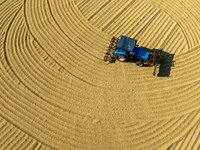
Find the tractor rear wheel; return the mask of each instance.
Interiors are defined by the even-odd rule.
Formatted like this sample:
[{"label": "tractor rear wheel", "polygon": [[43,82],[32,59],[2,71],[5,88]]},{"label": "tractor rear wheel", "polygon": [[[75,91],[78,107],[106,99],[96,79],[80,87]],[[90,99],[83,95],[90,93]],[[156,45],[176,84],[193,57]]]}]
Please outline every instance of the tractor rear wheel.
[{"label": "tractor rear wheel", "polygon": [[118,54],[116,55],[115,56],[116,60],[123,62],[126,62],[127,61],[127,57],[123,55]]}]

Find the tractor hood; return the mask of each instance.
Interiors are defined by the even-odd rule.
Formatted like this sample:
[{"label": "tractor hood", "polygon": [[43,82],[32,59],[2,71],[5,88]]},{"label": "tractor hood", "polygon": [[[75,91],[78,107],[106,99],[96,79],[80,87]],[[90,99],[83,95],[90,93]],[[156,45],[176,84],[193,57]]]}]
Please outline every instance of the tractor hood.
[{"label": "tractor hood", "polygon": [[131,52],[134,50],[137,40],[135,40],[135,39],[124,36],[121,36],[117,46],[118,49],[120,49]]}]

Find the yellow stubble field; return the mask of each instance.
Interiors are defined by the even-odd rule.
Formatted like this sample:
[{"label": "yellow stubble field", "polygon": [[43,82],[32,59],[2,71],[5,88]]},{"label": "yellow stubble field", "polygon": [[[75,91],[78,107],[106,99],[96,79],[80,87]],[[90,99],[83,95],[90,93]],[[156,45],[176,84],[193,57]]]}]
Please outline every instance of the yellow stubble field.
[{"label": "yellow stubble field", "polygon": [[[74,150],[163,150],[200,150],[200,144],[200,67],[200,0],[194,0],[104,0],[0,0],[0,149],[30,149],[36,150],[51,149]],[[117,62],[109,64],[103,61],[104,54],[109,46],[110,40],[113,36],[119,37],[123,35],[137,39],[139,46],[145,49],[163,49],[160,65],[157,69],[157,76],[152,75],[153,67],[139,67],[132,63]]]}]

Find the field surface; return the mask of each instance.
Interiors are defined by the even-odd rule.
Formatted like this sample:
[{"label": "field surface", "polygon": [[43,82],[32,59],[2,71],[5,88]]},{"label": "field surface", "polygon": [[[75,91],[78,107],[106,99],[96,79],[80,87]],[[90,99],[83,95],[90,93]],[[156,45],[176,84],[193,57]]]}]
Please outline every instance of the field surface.
[{"label": "field surface", "polygon": [[[0,149],[14,150],[18,149],[45,150],[49,149],[74,150],[176,150],[200,150],[200,16],[200,0],[0,0]],[[125,63],[117,62],[110,64],[103,61],[104,54],[108,47],[112,36],[120,37],[121,34],[137,39],[140,47],[147,50],[156,50],[162,48],[164,52],[161,57],[160,64],[157,70],[157,76],[152,75],[153,67],[138,67],[133,63]]]}]

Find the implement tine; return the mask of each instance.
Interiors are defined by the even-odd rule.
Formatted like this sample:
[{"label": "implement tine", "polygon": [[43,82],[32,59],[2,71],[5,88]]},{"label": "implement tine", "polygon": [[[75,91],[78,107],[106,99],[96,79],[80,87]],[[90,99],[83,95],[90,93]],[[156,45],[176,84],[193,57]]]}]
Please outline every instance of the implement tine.
[{"label": "implement tine", "polygon": [[117,47],[117,42],[118,44],[119,39],[115,37],[112,37],[111,41],[110,42],[109,46],[106,53],[105,52],[104,61],[109,61],[109,63],[111,63],[115,61],[114,54],[115,51]]}]

